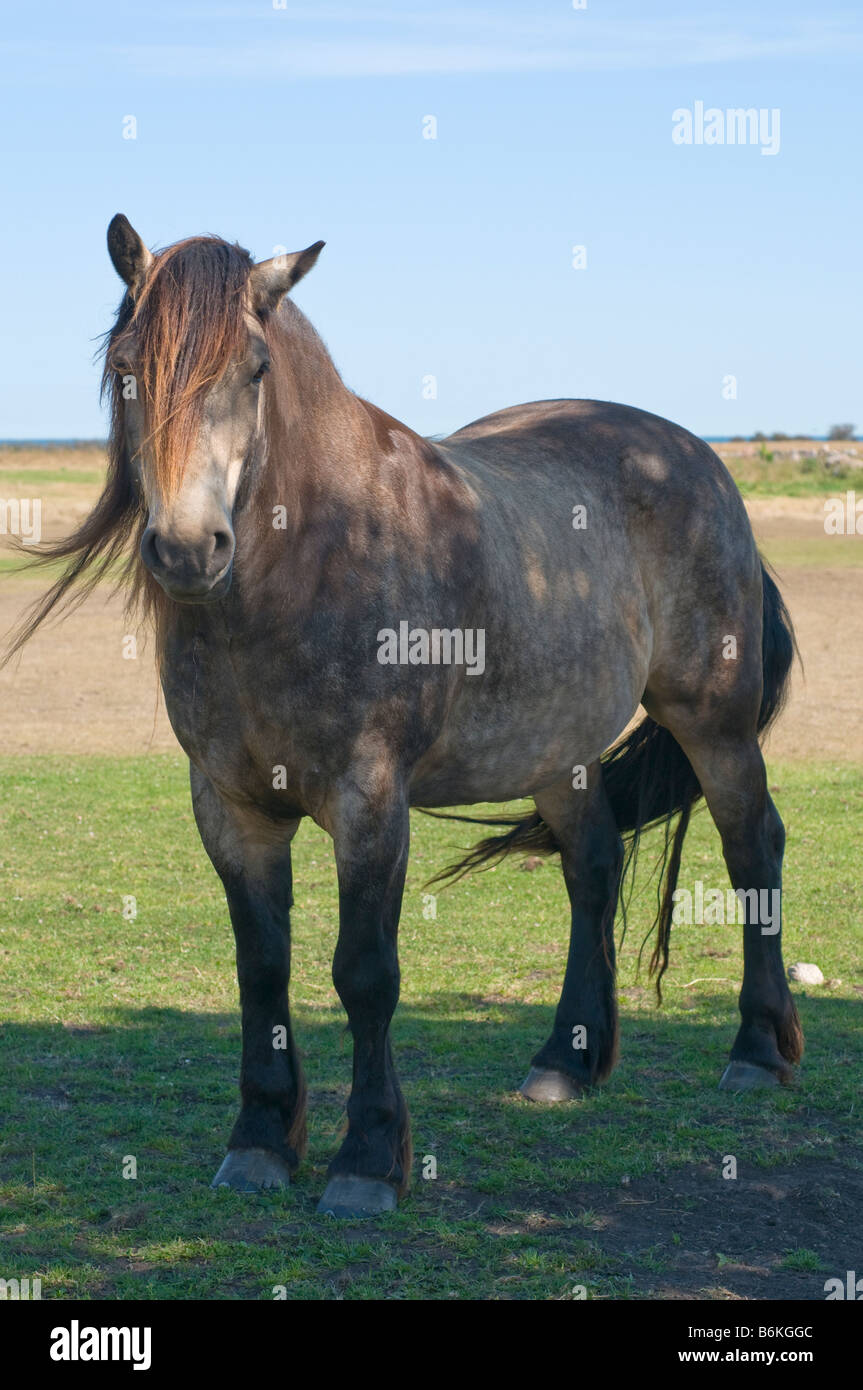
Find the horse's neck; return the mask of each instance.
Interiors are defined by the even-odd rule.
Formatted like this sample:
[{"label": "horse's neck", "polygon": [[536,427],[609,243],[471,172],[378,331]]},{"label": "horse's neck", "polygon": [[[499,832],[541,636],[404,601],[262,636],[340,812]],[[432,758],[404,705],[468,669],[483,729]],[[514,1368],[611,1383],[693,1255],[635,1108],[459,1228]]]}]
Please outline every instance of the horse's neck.
[{"label": "horse's neck", "polygon": [[337,500],[354,510],[370,505],[380,506],[395,462],[400,472],[414,460],[418,469],[423,467],[431,446],[411,429],[347,389],[319,335],[290,300],[270,334],[273,379],[270,404],[265,417],[267,494],[288,492],[303,506],[302,519],[309,521],[309,509],[328,508]]}]

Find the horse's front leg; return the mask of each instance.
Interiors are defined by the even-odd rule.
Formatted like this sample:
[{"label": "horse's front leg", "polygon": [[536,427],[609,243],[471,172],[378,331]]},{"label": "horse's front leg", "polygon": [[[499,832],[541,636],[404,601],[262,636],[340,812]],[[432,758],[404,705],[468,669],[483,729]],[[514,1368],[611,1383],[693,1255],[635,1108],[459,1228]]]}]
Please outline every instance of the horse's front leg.
[{"label": "horse's front leg", "polygon": [[235,814],[219,799],[208,780],[192,769],[193,806],[204,846],[223,882],[235,938],[242,1022],[241,1109],[228,1142],[228,1152],[211,1185],[248,1193],[288,1185],[291,1172],[297,1167],[306,1145],[305,1086],[292,1035],[287,992],[290,969],[290,909],[292,902],[290,843],[299,821],[286,822],[275,831],[271,823],[256,835],[254,821],[238,825]]},{"label": "horse's front leg", "polygon": [[337,798],[331,818],[339,881],[340,929],[333,965],[333,981],[347,1012],[353,1043],[353,1085],[347,1107],[348,1127],[345,1139],[328,1172],[328,1184],[317,1211],[342,1217],[366,1217],[395,1208],[410,1179],[411,1147],[408,1111],[397,1080],[390,1048],[389,1027],[399,996],[397,932],[409,846],[409,816],[405,793],[359,793],[356,784]]}]

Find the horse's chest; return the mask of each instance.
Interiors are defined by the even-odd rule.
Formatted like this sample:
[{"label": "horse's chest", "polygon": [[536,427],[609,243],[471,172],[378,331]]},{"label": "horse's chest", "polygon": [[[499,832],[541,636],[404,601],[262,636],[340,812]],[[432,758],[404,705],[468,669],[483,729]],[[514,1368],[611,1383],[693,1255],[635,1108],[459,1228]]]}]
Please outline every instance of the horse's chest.
[{"label": "horse's chest", "polygon": [[339,724],[334,711],[311,686],[289,679],[289,672],[264,651],[231,654],[195,642],[173,649],[162,678],[167,710],[175,735],[189,757],[227,798],[245,801],[250,797],[263,807],[284,808],[287,804],[311,812],[330,776],[329,766]]}]

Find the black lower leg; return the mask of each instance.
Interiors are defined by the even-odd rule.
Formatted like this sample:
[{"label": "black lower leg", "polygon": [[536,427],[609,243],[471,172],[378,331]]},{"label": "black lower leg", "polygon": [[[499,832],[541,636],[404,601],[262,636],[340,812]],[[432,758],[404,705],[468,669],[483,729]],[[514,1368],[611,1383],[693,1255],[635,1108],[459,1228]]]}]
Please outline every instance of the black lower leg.
[{"label": "black lower leg", "polygon": [[745,918],[743,929],[744,973],[739,1002],[741,1025],[731,1052],[731,1060],[767,1069],[782,1081],[790,1080],[793,1065],[802,1056],[802,1035],[796,1010],[785,976],[781,944],[781,870],[785,836],[783,824],[765,788],[762,802],[742,836],[728,832],[723,837],[723,848],[731,880],[744,906]]},{"label": "black lower leg", "polygon": [[409,1123],[406,1104],[397,1080],[390,1046],[389,1027],[398,999],[400,977],[397,955],[397,929],[407,860],[408,838],[407,808],[401,804],[375,816],[375,825],[354,822],[336,847],[340,886],[340,930],[333,966],[334,983],[347,1012],[354,1050],[352,1087],[347,1106],[348,1132],[329,1169],[330,1178],[370,1179],[388,1184],[395,1190],[404,1191],[409,1183],[411,1159]]},{"label": "black lower leg", "polygon": [[264,890],[251,887],[241,875],[226,882],[226,893],[235,934],[242,1017],[241,1110],[230,1137],[229,1149],[263,1148],[277,1154],[294,1170],[306,1147],[305,1087],[292,1033],[287,994],[290,968],[289,912],[291,903],[290,861],[282,864],[279,883]]},{"label": "black lower leg", "polygon": [[561,791],[556,798],[537,799],[538,808],[560,842],[563,872],[571,907],[571,935],[565,977],[551,1036],[531,1061],[535,1068],[562,1071],[580,1086],[594,1085],[609,1075],[617,1058],[617,1011],[615,987],[614,921],[623,859],[622,842],[603,787],[601,770],[597,763],[589,769],[586,789]]},{"label": "black lower leg", "polygon": [[229,1140],[229,1156],[214,1182],[247,1191],[285,1182],[305,1150],[305,1088],[292,1034],[288,1002],[290,963],[290,910],[292,903],[291,841],[299,820],[290,820],[275,828],[271,821],[257,823],[246,815],[240,824],[235,809],[225,804],[204,774],[191,767],[191,786],[194,812],[204,846],[223,883],[235,937],[242,1021],[241,1110]]}]

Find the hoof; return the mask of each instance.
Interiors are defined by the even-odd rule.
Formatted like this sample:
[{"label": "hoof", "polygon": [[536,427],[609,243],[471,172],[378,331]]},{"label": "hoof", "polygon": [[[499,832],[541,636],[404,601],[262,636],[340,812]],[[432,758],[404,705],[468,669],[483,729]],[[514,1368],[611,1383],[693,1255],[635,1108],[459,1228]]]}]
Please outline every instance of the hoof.
[{"label": "hoof", "polygon": [[543,1103],[552,1103],[582,1098],[583,1089],[575,1080],[565,1073],[550,1069],[531,1067],[528,1076],[520,1088],[521,1094],[531,1101]]},{"label": "hoof", "polygon": [[384,1181],[352,1175],[338,1175],[330,1179],[317,1208],[317,1213],[342,1218],[366,1219],[384,1212],[395,1210],[397,1206],[397,1191],[392,1185]]},{"label": "hoof", "polygon": [[741,1092],[756,1089],[780,1087],[780,1078],[773,1072],[763,1067],[743,1061],[732,1060],[726,1068],[719,1083],[719,1089],[734,1092]]},{"label": "hoof", "polygon": [[267,1189],[288,1188],[290,1180],[290,1171],[286,1163],[277,1155],[265,1149],[251,1148],[229,1151],[211,1184],[212,1189],[226,1187],[240,1193],[253,1194]]}]

